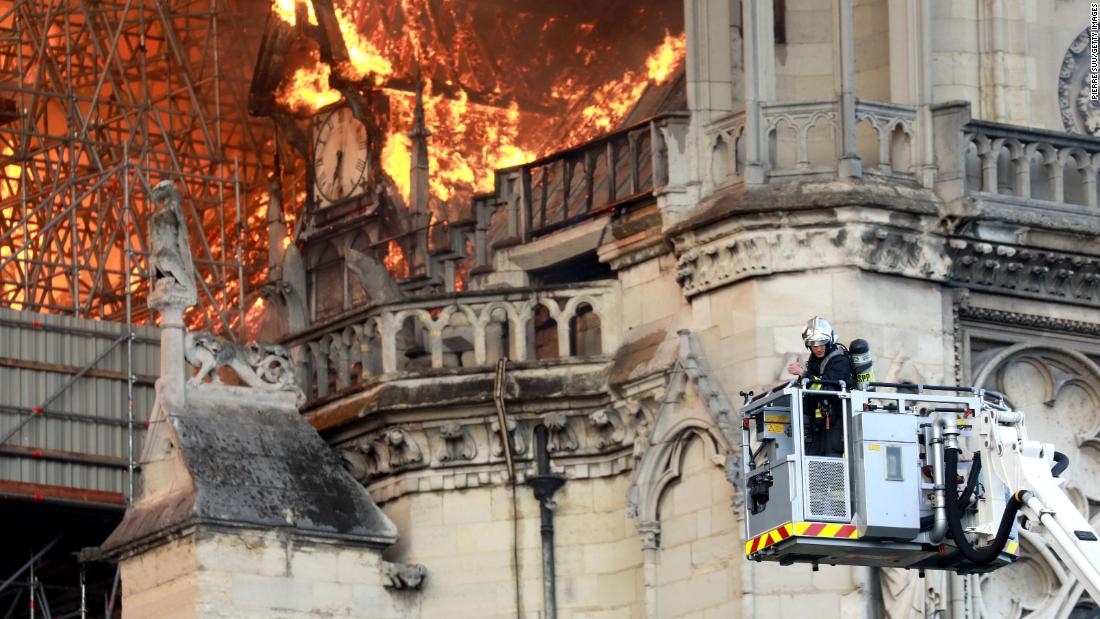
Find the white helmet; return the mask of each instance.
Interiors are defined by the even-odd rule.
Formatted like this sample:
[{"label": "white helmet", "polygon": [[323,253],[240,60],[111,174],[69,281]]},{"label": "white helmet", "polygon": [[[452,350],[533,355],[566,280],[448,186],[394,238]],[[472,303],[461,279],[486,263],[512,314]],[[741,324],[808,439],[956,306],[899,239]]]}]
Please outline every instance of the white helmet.
[{"label": "white helmet", "polygon": [[830,345],[836,343],[836,334],[829,322],[820,316],[816,316],[808,321],[802,335],[806,347],[810,348],[815,345]]}]

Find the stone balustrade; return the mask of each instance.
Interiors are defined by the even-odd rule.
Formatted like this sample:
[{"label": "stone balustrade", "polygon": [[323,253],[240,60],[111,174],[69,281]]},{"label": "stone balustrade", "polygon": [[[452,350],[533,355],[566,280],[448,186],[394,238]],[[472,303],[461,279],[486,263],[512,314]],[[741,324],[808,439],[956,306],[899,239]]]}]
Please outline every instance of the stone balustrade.
[{"label": "stone balustrade", "polygon": [[462,293],[441,298],[421,298],[371,306],[314,327],[285,342],[293,355],[299,382],[311,402],[348,389],[375,377],[444,368],[490,368],[503,356],[518,362],[559,358],[598,357],[616,349],[620,338],[617,282],[592,282],[567,288],[554,288]]},{"label": "stone balustrade", "polygon": [[[840,159],[838,105],[836,100],[821,101],[773,104],[762,106],[761,126],[766,137],[763,158],[767,163],[769,178],[783,180],[792,177],[833,175]],[[855,109],[858,154],[863,163],[864,172],[914,180],[916,108],[881,102],[858,100]]]},{"label": "stone balustrade", "polygon": [[706,140],[709,150],[709,158],[706,169],[709,173],[711,186],[718,188],[744,182],[744,136],[746,116],[743,109],[723,117],[705,127]]},{"label": "stone balustrade", "polygon": [[969,104],[954,102],[934,107],[934,118],[937,152],[937,191],[946,201],[968,195],[989,200],[1035,205],[1034,201],[1067,205],[1071,211],[1074,205],[1091,209],[1098,206],[1097,174],[1100,163],[1100,139],[1062,132],[1042,130],[971,119]]}]

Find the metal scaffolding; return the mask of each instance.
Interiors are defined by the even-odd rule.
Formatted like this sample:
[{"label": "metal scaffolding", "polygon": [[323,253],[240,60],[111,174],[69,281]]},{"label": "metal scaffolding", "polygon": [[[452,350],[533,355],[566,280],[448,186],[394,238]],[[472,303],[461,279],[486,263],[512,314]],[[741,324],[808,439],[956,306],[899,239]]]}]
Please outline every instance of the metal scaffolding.
[{"label": "metal scaffolding", "polygon": [[[77,341],[89,334],[81,332],[63,350],[83,358],[78,364],[38,363],[45,372],[69,371],[62,385],[0,419],[0,455],[14,465],[43,460],[53,468],[40,479],[31,467],[27,479],[74,487],[73,496],[111,494],[66,483],[62,472],[108,461],[125,472],[118,494],[128,502],[133,499],[135,470],[145,412],[134,407],[136,325],[153,323],[145,298],[149,288],[147,222],[153,206],[147,197],[155,184],[169,178],[179,186],[193,246],[200,305],[187,316],[190,323],[236,338],[244,331],[246,304],[257,296],[266,266],[266,223],[263,211],[274,154],[271,120],[248,117],[247,94],[260,31],[271,0],[0,0],[0,307],[124,323],[113,344],[103,349]],[[115,605],[117,577],[85,582],[85,565],[76,568],[67,545],[80,535],[45,544],[17,571],[17,555],[0,551],[0,613],[20,605],[46,615],[85,616],[88,595],[105,597],[108,617]],[[92,414],[93,403],[79,404],[73,383],[123,374],[123,410],[116,415]],[[87,499],[57,499],[34,494],[29,505],[81,508]],[[36,568],[50,561],[63,582],[43,585]],[[96,439],[122,427],[126,435],[123,441]]]},{"label": "metal scaffolding", "polygon": [[[246,101],[253,35],[241,25],[266,14],[268,3],[219,0],[0,0],[0,197],[0,305],[19,309],[125,321],[127,287],[134,290],[133,318],[147,323],[146,218],[150,213],[146,197],[156,181],[174,179],[180,187],[192,231],[202,319],[212,329],[232,334],[240,330],[250,279],[263,264],[263,235],[252,236],[247,219],[254,189],[266,188],[265,171],[270,168],[270,127],[247,117]],[[127,268],[126,243],[132,244],[134,263]]]}]

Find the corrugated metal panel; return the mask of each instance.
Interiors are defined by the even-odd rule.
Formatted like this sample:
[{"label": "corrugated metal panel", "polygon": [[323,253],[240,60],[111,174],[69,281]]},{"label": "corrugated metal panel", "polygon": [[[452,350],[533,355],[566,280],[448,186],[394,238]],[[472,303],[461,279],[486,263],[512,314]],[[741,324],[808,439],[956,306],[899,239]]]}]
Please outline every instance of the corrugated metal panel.
[{"label": "corrugated metal panel", "polygon": [[[127,461],[130,456],[127,421],[127,325],[60,316],[18,312],[0,308],[0,439],[12,434],[0,447],[0,480],[124,493],[128,491]],[[145,430],[143,424],[152,407],[155,396],[152,380],[159,374],[159,329],[135,326],[132,347],[132,371],[135,377],[133,408],[133,459],[139,457]],[[35,409],[50,401],[39,415]],[[88,372],[74,379],[86,367]]]}]

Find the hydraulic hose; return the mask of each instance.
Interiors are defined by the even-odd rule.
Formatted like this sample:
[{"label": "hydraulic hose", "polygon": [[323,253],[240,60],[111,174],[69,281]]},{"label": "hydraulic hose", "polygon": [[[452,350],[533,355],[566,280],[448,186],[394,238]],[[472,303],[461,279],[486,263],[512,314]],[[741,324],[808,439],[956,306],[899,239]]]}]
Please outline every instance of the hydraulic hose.
[{"label": "hydraulic hose", "polygon": [[971,545],[962,526],[962,513],[956,483],[959,452],[957,448],[946,448],[945,455],[946,476],[950,481],[948,490],[945,494],[949,529],[960,553],[969,561],[977,565],[985,565],[993,561],[1003,551],[1017,514],[1023,503],[1020,492],[1014,493],[1010,499],[1003,513],[996,536],[990,545],[979,550]]},{"label": "hydraulic hose", "polygon": [[973,458],[971,468],[969,472],[967,482],[963,492],[959,497],[959,504],[964,508],[970,505],[980,474],[981,468],[981,453],[976,453]]},{"label": "hydraulic hose", "polygon": [[1052,468],[1051,473],[1053,477],[1058,478],[1062,472],[1063,472],[1069,467],[1069,459],[1067,455],[1061,452],[1055,451],[1054,458],[1055,466]]},{"label": "hydraulic hose", "polygon": [[[964,509],[969,506],[973,497],[977,483],[980,477],[981,465],[981,460],[980,453],[974,454],[974,456],[963,493],[959,496],[958,500],[961,508]],[[920,518],[920,526],[921,530],[927,530],[933,527],[935,522],[935,515],[928,515]]]},{"label": "hydraulic hose", "polygon": [[[966,509],[970,504],[970,499],[974,498],[974,491],[978,484],[978,479],[981,475],[981,454],[977,452],[974,456],[974,462],[970,466],[970,472],[966,480],[966,488],[963,489],[963,494],[959,495],[959,509]],[[932,528],[936,521],[936,517],[930,513],[930,515],[921,517],[921,530],[926,531]]]}]

